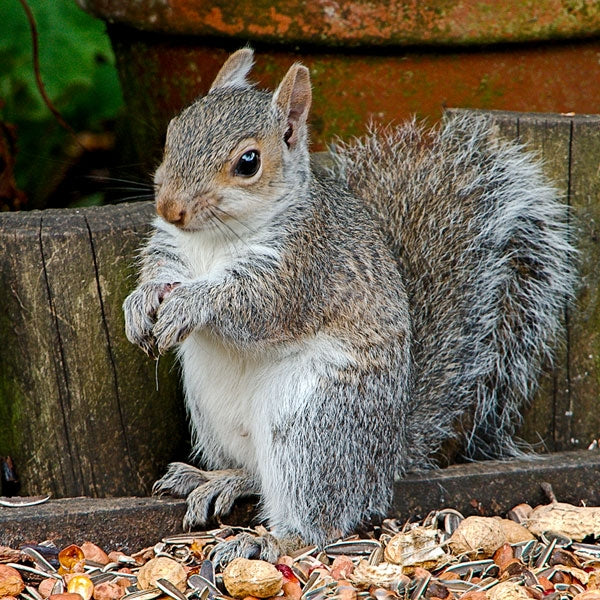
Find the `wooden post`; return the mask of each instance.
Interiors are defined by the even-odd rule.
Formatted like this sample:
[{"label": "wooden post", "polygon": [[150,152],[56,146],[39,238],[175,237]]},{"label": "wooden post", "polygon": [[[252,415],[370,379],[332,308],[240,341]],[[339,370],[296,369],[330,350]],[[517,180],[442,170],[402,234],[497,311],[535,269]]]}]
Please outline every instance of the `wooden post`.
[{"label": "wooden post", "polygon": [[170,459],[184,457],[188,434],[170,358],[161,359],[158,370],[159,391],[156,387],[155,363],[125,339],[121,303],[135,284],[135,254],[149,228],[154,208],[148,203],[73,210],[58,210],[0,214],[0,307],[0,455],[10,455],[15,463],[23,494],[51,493],[55,496],[145,495]]},{"label": "wooden post", "polygon": [[569,165],[570,169],[569,201],[573,211],[573,228],[580,255],[580,285],[576,304],[569,314],[568,329],[568,365],[571,423],[570,436],[565,447],[587,446],[591,440],[600,438],[600,215],[600,116],[573,118]]}]

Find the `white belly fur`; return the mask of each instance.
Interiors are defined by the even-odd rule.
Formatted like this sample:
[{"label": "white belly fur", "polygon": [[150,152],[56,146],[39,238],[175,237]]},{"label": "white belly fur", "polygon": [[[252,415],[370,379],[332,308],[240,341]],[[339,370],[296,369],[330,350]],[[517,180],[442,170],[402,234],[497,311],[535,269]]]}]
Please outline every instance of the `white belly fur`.
[{"label": "white belly fur", "polygon": [[218,456],[223,455],[239,466],[256,473],[258,469],[258,456],[264,455],[264,444],[270,444],[273,425],[290,418],[304,410],[321,378],[329,370],[347,366],[349,358],[340,345],[323,334],[318,334],[311,339],[261,354],[239,352],[223,345],[219,339],[209,333],[196,332],[183,343],[180,352],[183,365],[186,400],[198,448],[210,462],[215,461],[212,467],[218,466]]}]

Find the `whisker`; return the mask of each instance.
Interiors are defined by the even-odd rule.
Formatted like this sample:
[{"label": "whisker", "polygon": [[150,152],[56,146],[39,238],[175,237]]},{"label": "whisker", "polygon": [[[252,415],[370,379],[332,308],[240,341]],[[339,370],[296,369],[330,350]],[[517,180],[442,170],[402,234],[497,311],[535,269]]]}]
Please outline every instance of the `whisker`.
[{"label": "whisker", "polygon": [[221,208],[217,206],[213,206],[212,208],[214,208],[222,213],[231,219],[247,229],[252,233],[256,233],[256,230],[255,230],[245,223],[240,220]]},{"label": "whisker", "polygon": [[148,181],[137,180],[100,175],[87,175],[86,177],[93,180],[100,181],[105,181],[126,183],[128,184],[146,188],[151,190],[154,186]]},{"label": "whisker", "polygon": [[224,228],[224,224],[214,212],[209,208],[209,212],[213,220],[214,225],[223,236],[224,241],[227,245],[230,256],[233,258],[235,254],[235,248],[230,237],[229,231]]},{"label": "whisker", "polygon": [[211,214],[227,231],[241,242],[246,246],[249,247],[246,241],[229,225],[218,216],[212,209],[217,208],[211,205],[210,210]]},{"label": "whisker", "polygon": [[245,245],[248,246],[247,242],[229,225],[224,221],[215,215],[215,218],[236,238]]},{"label": "whisker", "polygon": [[118,203],[123,202],[130,200],[150,200],[154,199],[154,195],[153,194],[147,195],[149,194],[141,194],[139,195],[135,195],[119,198],[117,200]]},{"label": "whisker", "polygon": [[152,188],[136,187],[114,186],[106,186],[106,189],[113,191],[152,191]]}]

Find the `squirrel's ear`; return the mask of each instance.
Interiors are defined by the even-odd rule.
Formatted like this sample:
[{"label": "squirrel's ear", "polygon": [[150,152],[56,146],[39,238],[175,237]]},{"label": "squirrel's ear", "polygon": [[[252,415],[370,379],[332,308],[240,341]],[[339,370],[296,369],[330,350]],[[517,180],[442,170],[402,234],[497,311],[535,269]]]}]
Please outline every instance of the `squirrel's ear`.
[{"label": "squirrel's ear", "polygon": [[294,146],[298,139],[298,131],[306,122],[312,99],[310,76],[308,68],[300,64],[296,63],[289,70],[278,87],[273,96],[273,105],[278,107],[287,116],[288,124],[288,129],[285,135],[285,140],[288,147]]},{"label": "squirrel's ear", "polygon": [[253,65],[253,57],[254,53],[251,48],[245,47],[235,52],[228,58],[219,71],[210,88],[209,93],[216,89],[229,87],[230,88],[245,88],[250,86],[246,78]]}]

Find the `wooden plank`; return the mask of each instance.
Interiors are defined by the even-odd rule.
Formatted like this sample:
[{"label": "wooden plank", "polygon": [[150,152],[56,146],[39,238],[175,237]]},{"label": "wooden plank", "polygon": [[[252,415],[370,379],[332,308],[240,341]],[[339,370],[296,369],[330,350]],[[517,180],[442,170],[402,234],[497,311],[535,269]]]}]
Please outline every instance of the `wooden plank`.
[{"label": "wooden plank", "polygon": [[[142,351],[127,340],[124,333],[123,301],[135,286],[137,274],[133,258],[139,250],[141,240],[148,235],[155,212],[153,204],[145,202],[112,207],[110,220],[105,219],[106,210],[99,208],[86,209],[83,214],[89,227],[102,306],[103,322],[109,342],[110,359],[116,386],[115,392],[121,424],[121,434],[125,441],[126,453],[123,458],[129,462],[138,494],[149,493],[152,485],[171,459],[188,455],[189,435],[173,352],[161,358],[156,373],[156,363],[144,355]],[[127,493],[133,493],[133,481]]]},{"label": "wooden plank", "polygon": [[586,447],[592,439],[600,438],[600,215],[600,116],[581,116],[573,118],[573,129],[571,151],[570,201],[573,209],[574,229],[576,236],[576,244],[580,252],[580,286],[576,304],[569,320],[569,361],[570,391],[573,398],[572,407],[572,446]]},{"label": "wooden plank", "polygon": [[[554,369],[547,365],[540,379],[539,389],[530,406],[524,410],[524,421],[518,435],[531,444],[539,451],[553,451],[571,448],[570,440],[572,415],[571,398],[569,391],[566,322],[567,318],[565,313],[562,326],[561,341],[556,347]],[[518,114],[518,140],[541,159],[544,172],[549,181],[557,188],[564,203],[569,204],[569,167],[571,132],[571,120],[568,116],[536,114]]]},{"label": "wooden plank", "polygon": [[148,230],[153,209],[147,204],[79,210],[50,210],[34,213],[8,213],[0,216],[0,249],[3,255],[0,273],[0,301],[5,309],[0,315],[0,329],[4,343],[0,347],[0,424],[9,433],[0,436],[0,454],[13,457],[21,483],[20,494],[50,493],[55,496],[148,494],[153,481],[162,475],[165,464],[171,460],[185,458],[189,442],[181,400],[177,393],[178,378],[170,360],[161,360],[159,371],[160,389],[155,388],[155,364],[125,339],[121,305],[125,296],[135,285],[134,271],[135,255]]},{"label": "wooden plank", "polygon": [[498,128],[499,135],[505,139],[510,140],[518,140],[519,131],[518,130],[518,121],[519,113],[517,113],[506,111],[477,111],[491,115],[493,121]]},{"label": "wooden plank", "polygon": [[80,470],[77,456],[73,454],[63,413],[66,390],[55,316],[50,303],[46,275],[46,266],[42,255],[40,240],[42,213],[36,212],[22,213],[16,220],[13,213],[0,213],[0,306],[0,329],[2,340],[0,347],[0,454],[12,456],[17,469],[17,474],[25,483],[22,487],[25,493],[33,492],[57,494],[75,492],[80,489]]},{"label": "wooden plank", "polygon": [[541,483],[549,483],[559,501],[592,506],[600,506],[600,452],[583,450],[556,453],[542,458],[506,461],[488,461],[451,466],[444,469],[409,474],[403,479],[395,483],[392,513],[405,519],[425,516],[432,510],[437,510],[445,506],[453,507],[465,514],[504,514],[517,503],[526,502],[533,505],[549,503],[541,487]]},{"label": "wooden plank", "polygon": [[25,543],[39,543],[45,540],[52,540],[59,549],[71,544],[81,544],[86,541],[92,541],[107,551],[118,550],[132,553],[150,545],[156,544],[162,537],[182,532],[182,523],[185,510],[185,501],[171,498],[138,498],[132,497],[104,499],[78,497],[51,500],[45,504],[29,507],[1,508],[0,513],[0,545],[16,548]]},{"label": "wooden plank", "polygon": [[134,468],[127,460],[126,449],[116,401],[114,374],[111,368],[107,337],[102,318],[102,309],[98,292],[96,273],[87,225],[84,216],[77,211],[45,211],[42,221],[41,242],[52,306],[56,316],[60,350],[64,361],[64,377],[67,387],[66,401],[63,406],[63,417],[67,424],[72,453],[80,459],[82,494],[90,496],[123,494],[127,490],[123,483],[133,476]]}]

